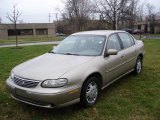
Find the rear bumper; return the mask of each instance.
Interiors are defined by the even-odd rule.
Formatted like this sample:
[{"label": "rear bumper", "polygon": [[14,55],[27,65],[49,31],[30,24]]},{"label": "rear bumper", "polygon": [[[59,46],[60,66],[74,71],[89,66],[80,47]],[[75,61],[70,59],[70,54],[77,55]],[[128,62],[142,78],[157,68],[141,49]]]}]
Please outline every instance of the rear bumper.
[{"label": "rear bumper", "polygon": [[[53,89],[55,88],[52,88],[45,90],[45,88],[29,88],[25,88],[18,86],[9,78],[6,82],[8,91],[9,91],[12,97],[13,98],[21,102],[27,103],[28,104],[40,107],[51,108],[66,106],[76,103],[80,101],[80,94],[81,88],[77,86],[73,86],[66,89],[62,88],[56,88],[56,90]],[[40,87],[39,85],[38,87]]]}]

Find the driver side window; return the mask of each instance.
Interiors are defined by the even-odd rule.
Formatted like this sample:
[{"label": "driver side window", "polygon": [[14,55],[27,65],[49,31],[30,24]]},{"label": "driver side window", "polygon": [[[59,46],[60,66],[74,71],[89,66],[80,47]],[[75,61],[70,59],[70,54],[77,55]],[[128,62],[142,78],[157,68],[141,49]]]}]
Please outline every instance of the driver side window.
[{"label": "driver side window", "polygon": [[118,38],[116,34],[112,34],[114,35],[109,36],[107,44],[107,49],[114,49],[118,51],[121,51],[121,46],[119,42]]}]

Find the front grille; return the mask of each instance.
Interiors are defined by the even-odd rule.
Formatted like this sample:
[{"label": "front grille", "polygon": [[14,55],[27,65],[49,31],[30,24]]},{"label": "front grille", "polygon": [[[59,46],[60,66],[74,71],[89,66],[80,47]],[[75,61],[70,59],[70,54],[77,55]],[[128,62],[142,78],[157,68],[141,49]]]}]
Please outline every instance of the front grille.
[{"label": "front grille", "polygon": [[39,81],[31,80],[23,78],[16,76],[14,76],[14,80],[13,78],[15,84],[17,84],[19,86],[27,88],[34,88],[38,85]]}]

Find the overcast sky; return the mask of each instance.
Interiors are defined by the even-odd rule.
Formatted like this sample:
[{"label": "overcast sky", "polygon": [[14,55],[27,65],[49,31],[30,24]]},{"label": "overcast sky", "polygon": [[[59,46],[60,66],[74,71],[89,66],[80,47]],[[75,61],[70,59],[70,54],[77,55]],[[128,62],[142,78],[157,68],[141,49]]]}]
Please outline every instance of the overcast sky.
[{"label": "overcast sky", "polygon": [[[6,13],[10,13],[13,9],[13,4],[17,3],[17,6],[18,10],[22,12],[22,14],[19,20],[23,20],[26,23],[47,23],[49,22],[49,18],[48,17],[50,12],[51,14],[51,21],[55,20],[55,13],[56,13],[60,10],[57,10],[57,8],[62,9],[64,8],[64,0],[0,0],[0,17],[2,18],[2,22],[4,23],[8,23],[11,22],[7,19],[6,18]],[[160,6],[159,1],[160,3],[160,0],[145,0],[156,6],[157,10],[159,10]],[[144,0],[139,0],[142,1],[146,1]]]}]

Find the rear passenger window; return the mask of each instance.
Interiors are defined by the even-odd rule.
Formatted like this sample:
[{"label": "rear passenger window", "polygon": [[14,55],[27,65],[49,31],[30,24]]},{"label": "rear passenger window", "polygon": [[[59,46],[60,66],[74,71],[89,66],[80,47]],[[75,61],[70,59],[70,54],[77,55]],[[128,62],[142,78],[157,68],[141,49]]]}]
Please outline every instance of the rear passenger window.
[{"label": "rear passenger window", "polygon": [[112,35],[111,35],[108,40],[107,47],[107,49],[114,49],[118,51],[122,50],[121,49],[121,48],[118,38],[116,34]]},{"label": "rear passenger window", "polygon": [[129,35],[125,33],[118,33],[119,36],[121,40],[124,47],[125,48],[131,47],[133,44]]}]

